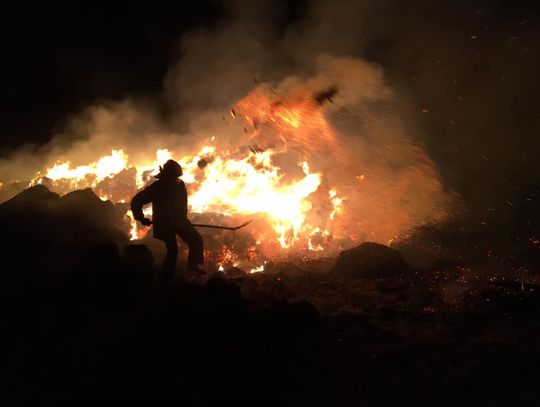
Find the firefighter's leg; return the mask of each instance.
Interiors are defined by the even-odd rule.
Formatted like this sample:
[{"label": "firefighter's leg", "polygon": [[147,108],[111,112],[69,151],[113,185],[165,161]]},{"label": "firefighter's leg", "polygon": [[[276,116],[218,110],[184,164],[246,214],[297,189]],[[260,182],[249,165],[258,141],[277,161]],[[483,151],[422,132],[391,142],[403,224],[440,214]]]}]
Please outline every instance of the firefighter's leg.
[{"label": "firefighter's leg", "polygon": [[167,251],[162,270],[162,278],[167,281],[173,279],[176,265],[177,261],[178,247],[175,234],[163,241],[166,246]]},{"label": "firefighter's leg", "polygon": [[189,223],[177,231],[178,234],[182,239],[188,246],[189,251],[188,258],[188,269],[192,268],[196,268],[204,262],[204,251],[203,253],[204,245],[203,240],[201,236],[197,230]]}]

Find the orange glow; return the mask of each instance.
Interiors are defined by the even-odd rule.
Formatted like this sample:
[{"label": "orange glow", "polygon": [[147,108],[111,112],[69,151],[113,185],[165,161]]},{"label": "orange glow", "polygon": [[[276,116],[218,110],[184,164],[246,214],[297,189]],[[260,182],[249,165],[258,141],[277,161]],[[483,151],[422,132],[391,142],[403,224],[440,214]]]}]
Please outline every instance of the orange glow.
[{"label": "orange glow", "polygon": [[[183,179],[189,191],[189,208],[192,213],[213,213],[238,218],[255,217],[262,220],[250,232],[256,243],[246,256],[252,261],[257,261],[257,252],[264,250],[325,251],[331,224],[339,215],[343,200],[335,188],[322,187],[324,174],[312,170],[304,152],[313,149],[329,149],[336,145],[336,139],[317,104],[311,99],[300,99],[282,103],[256,93],[241,100],[233,110],[249,125],[254,137],[275,146],[251,148],[238,151],[216,149],[219,137],[213,136],[205,141],[195,154],[180,156],[170,149],[159,149],[148,154],[153,158],[132,161],[123,149],[112,149],[110,153],[86,165],[74,166],[70,161],[56,162],[36,175],[32,184],[46,182],[59,192],[88,187],[93,188],[100,197],[115,202],[128,202],[136,191],[152,181],[160,166],[169,159],[178,160],[184,169]],[[137,224],[129,211],[126,216],[131,240],[142,239],[150,229]],[[238,264],[238,254],[224,245],[217,256],[219,266]],[[275,158],[287,156],[289,150],[295,153],[287,160],[285,168],[275,163]],[[269,126],[275,139],[271,140],[260,131],[265,126]],[[151,208],[147,207],[144,214],[151,218]],[[322,188],[327,192],[317,193]],[[252,270],[259,271],[259,265]]]},{"label": "orange glow", "polygon": [[[247,218],[254,216],[267,222],[258,225],[258,229],[251,232],[256,244],[245,257],[250,261],[257,261],[257,253],[261,247],[274,247],[270,245],[261,245],[262,241],[272,240],[283,250],[324,251],[324,245],[320,242],[313,244],[313,236],[337,215],[342,199],[338,198],[335,190],[327,191],[328,211],[321,225],[316,224],[308,219],[314,207],[319,205],[311,200],[321,186],[323,174],[311,170],[307,160],[290,166],[297,168],[296,175],[292,177],[274,163],[275,150],[270,149],[260,152],[249,151],[242,156],[232,158],[229,150],[219,154],[213,145],[204,145],[195,155],[179,157],[171,151],[164,149],[154,152],[155,159],[134,163],[123,150],[112,150],[110,155],[105,156],[87,165],[73,167],[69,161],[55,163],[34,178],[32,184],[47,182],[60,193],[79,188],[91,187],[98,191],[100,198],[126,203],[136,191],[152,180],[160,165],[170,158],[178,160],[184,169],[183,179],[189,191],[189,208],[192,213],[215,213],[226,216]],[[131,189],[119,199],[114,180],[131,168],[134,172]],[[221,267],[239,264],[238,256],[233,249],[223,246],[216,255],[217,263]],[[135,221],[129,210],[126,214],[130,240],[143,239],[150,228],[142,226]],[[197,164],[204,157],[212,157],[204,169],[199,168]],[[151,218],[151,207],[144,207],[144,214]],[[250,272],[264,271],[264,266],[255,266]]]},{"label": "orange glow", "polygon": [[[296,257],[331,255],[365,240],[385,243],[419,224],[446,219],[454,197],[444,193],[434,165],[421,148],[407,141],[396,128],[386,126],[384,121],[373,121],[373,127],[366,127],[368,121],[342,120],[353,116],[334,116],[341,107],[328,104],[320,95],[325,89],[316,88],[309,83],[275,89],[267,85],[259,85],[232,107],[233,126],[222,116],[222,134],[215,124],[210,125],[211,135],[199,130],[196,143],[192,137],[163,137],[164,142],[153,135],[147,136],[155,147],[146,151],[144,143],[98,146],[108,148],[106,154],[99,154],[81,165],[75,165],[70,161],[54,161],[36,174],[30,184],[42,183],[58,193],[66,193],[75,189],[92,188],[101,199],[127,203],[137,191],[152,182],[159,169],[170,158],[182,164],[184,181],[188,190],[190,216],[199,222],[234,226],[253,219],[252,224],[237,232],[203,231],[206,240],[215,239],[218,246],[207,246],[209,257],[222,269],[239,266],[256,273],[265,259],[279,260]],[[143,239],[150,229],[137,224],[129,211],[126,216],[126,232],[132,240]],[[151,217],[151,207],[144,208],[146,216]],[[371,131],[368,138],[356,132]]]}]

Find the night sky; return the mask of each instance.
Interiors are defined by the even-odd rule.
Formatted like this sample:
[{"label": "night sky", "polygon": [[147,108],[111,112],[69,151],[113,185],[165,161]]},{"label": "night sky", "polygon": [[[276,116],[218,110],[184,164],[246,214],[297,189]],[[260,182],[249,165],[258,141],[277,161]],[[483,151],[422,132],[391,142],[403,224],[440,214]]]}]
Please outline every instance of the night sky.
[{"label": "night sky", "polygon": [[96,2],[67,5],[25,5],[9,6],[3,9],[1,29],[3,62],[1,68],[2,75],[1,140],[3,148],[15,147],[27,142],[43,143],[51,137],[53,128],[65,115],[76,112],[95,100],[104,99],[120,99],[128,95],[151,95],[160,92],[162,78],[171,60],[175,42],[185,31],[198,26],[211,23],[220,11],[219,5],[209,1],[197,1],[180,5],[168,6],[149,3],[138,6],[117,6]]},{"label": "night sky", "polygon": [[[537,103],[540,25],[540,7],[536,1],[389,1],[365,2],[364,15],[360,16],[363,49],[358,56],[382,66],[392,86],[404,95],[420,139],[438,166],[446,184],[463,194],[470,208],[486,209],[486,199],[494,199],[493,206],[530,195],[540,188],[537,152],[540,145]],[[94,2],[68,5],[33,5],[21,3],[3,7],[0,27],[2,42],[0,130],[0,158],[7,158],[16,148],[28,143],[42,144],[51,138],[66,118],[92,103],[103,100],[120,100],[128,96],[152,99],[158,104],[162,103],[163,78],[172,62],[180,58],[179,41],[185,33],[195,29],[210,29],[228,18],[228,4],[220,1],[194,1],[169,5],[147,4],[114,6]],[[311,3],[307,1],[274,2],[276,11],[271,17],[278,31],[303,20]]]}]

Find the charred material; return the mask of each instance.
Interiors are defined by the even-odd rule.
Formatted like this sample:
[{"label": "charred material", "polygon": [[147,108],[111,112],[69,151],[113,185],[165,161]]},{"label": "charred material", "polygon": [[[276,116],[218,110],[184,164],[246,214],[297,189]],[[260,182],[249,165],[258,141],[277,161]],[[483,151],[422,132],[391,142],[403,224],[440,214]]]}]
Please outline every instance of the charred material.
[{"label": "charred material", "polygon": [[380,244],[370,242],[366,242],[352,249],[341,252],[337,259],[335,269],[337,274],[354,278],[379,278],[401,276],[409,273],[413,270],[397,250],[391,248]]},{"label": "charred material", "polygon": [[338,87],[336,86],[332,86],[328,88],[318,92],[313,95],[313,100],[319,105],[321,105],[326,102],[331,102],[338,92]]}]

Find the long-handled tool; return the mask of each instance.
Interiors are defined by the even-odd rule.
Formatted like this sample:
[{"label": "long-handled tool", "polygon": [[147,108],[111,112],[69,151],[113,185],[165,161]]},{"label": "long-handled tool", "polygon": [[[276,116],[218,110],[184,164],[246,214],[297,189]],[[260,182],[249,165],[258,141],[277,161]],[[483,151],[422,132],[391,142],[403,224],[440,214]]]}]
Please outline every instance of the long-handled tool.
[{"label": "long-handled tool", "polygon": [[248,221],[238,226],[233,227],[217,225],[203,224],[199,224],[195,223],[191,224],[195,227],[211,228],[218,229],[226,230],[230,230],[234,231],[242,228],[246,226],[253,221],[251,220]]}]

